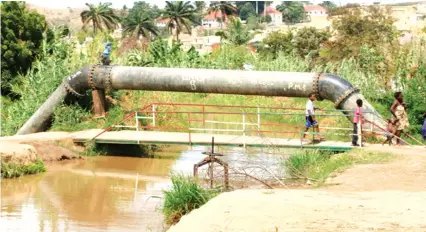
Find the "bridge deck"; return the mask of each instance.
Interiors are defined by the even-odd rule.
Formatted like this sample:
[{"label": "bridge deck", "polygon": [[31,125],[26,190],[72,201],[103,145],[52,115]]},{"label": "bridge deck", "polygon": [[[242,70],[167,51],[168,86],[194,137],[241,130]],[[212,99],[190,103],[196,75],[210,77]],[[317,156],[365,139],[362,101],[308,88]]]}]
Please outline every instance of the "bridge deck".
[{"label": "bridge deck", "polygon": [[[254,147],[270,147],[293,148],[307,148],[325,150],[335,150],[340,151],[351,150],[352,148],[348,142],[324,141],[314,144],[306,142],[302,145],[300,140],[296,139],[270,138],[271,137],[251,136],[232,135],[214,134],[192,133],[191,134],[179,132],[138,131],[113,131],[103,133],[95,139],[95,143],[114,144],[169,144],[192,145],[211,145],[212,137],[214,136],[216,145],[221,146],[239,146]],[[90,140],[103,130],[91,130],[76,134],[73,138],[74,142],[85,142]]]}]

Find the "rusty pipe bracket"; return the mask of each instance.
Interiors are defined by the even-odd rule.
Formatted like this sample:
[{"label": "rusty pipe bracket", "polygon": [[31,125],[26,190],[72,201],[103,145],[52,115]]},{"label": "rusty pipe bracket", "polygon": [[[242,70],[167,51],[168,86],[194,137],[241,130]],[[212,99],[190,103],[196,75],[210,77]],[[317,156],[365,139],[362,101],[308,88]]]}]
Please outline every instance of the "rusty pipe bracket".
[{"label": "rusty pipe bracket", "polygon": [[322,73],[319,72],[315,74],[313,78],[313,86],[312,88],[317,100],[321,101],[324,100],[320,97],[319,88],[319,79],[322,74]]},{"label": "rusty pipe bracket", "polygon": [[340,107],[339,106],[343,101],[344,100],[352,94],[356,92],[359,92],[360,90],[359,88],[355,87],[347,91],[334,102],[336,103],[334,103],[336,108]]}]

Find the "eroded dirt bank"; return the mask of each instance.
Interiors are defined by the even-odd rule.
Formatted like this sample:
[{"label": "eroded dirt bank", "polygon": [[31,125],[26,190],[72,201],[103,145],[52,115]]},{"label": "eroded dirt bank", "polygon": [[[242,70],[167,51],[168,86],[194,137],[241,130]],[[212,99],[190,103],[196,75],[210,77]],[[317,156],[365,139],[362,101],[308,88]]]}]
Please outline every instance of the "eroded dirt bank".
[{"label": "eroded dirt bank", "polygon": [[201,231],[205,232],[234,231],[256,232],[299,231],[331,231],[368,231],[395,232],[399,231],[420,232],[426,231],[426,172],[426,148],[416,148],[410,149],[373,146],[371,150],[389,151],[402,156],[390,163],[384,164],[373,164],[356,166],[329,180],[330,184],[318,189],[306,189],[242,190],[221,194],[200,208],[183,217],[179,223],[168,230],[170,232],[184,232]]}]

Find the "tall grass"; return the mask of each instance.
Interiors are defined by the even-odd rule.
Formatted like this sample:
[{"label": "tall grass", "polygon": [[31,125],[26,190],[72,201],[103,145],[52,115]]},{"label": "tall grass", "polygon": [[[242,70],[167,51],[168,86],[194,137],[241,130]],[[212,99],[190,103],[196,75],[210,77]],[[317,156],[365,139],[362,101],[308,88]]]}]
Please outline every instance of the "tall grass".
[{"label": "tall grass", "polygon": [[28,165],[20,164],[9,162],[7,163],[2,161],[1,164],[1,177],[4,178],[13,178],[20,177],[24,175],[28,175],[45,172],[46,168],[44,164],[40,159],[36,159],[33,163],[29,163]]},{"label": "tall grass", "polygon": [[183,216],[200,207],[206,203],[217,194],[217,192],[209,190],[204,189],[196,183],[194,179],[180,175],[173,175],[171,179],[172,181],[172,189],[170,190],[164,191],[164,201],[163,212],[166,217],[166,222],[169,224],[176,224],[181,218]]},{"label": "tall grass", "polygon": [[324,152],[316,150],[303,150],[290,155],[289,157],[284,163],[287,175],[292,178],[299,179],[305,179],[316,181],[317,184],[322,184],[333,172],[340,172],[353,165],[357,164],[380,163],[391,161],[396,158],[396,156],[388,153],[372,152],[368,152],[360,150],[355,150],[339,154],[334,154],[330,152]]}]

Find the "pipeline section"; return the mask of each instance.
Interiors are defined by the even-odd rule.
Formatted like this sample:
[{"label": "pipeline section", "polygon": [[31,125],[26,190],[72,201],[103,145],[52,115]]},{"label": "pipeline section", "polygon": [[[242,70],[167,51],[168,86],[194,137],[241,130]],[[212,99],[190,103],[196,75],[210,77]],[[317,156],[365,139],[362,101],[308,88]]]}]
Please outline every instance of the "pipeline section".
[{"label": "pipeline section", "polygon": [[[66,78],[62,84],[24,125],[16,134],[26,134],[42,131],[45,123],[53,112],[54,107],[62,102],[67,93],[79,96],[84,95],[88,89],[104,89],[108,92],[114,89],[185,92],[226,94],[276,96],[308,98],[311,93],[315,94],[318,100],[327,100],[332,101],[337,109],[353,112],[356,107],[356,99],[362,99],[364,103],[363,110],[367,119],[379,125],[384,127],[383,121],[379,120],[380,116],[371,105],[367,102],[358,89],[345,79],[333,74],[291,72],[261,71],[226,70],[204,69],[165,68],[95,65],[90,68],[84,67]],[[353,113],[345,113],[349,120],[353,120]]]}]

